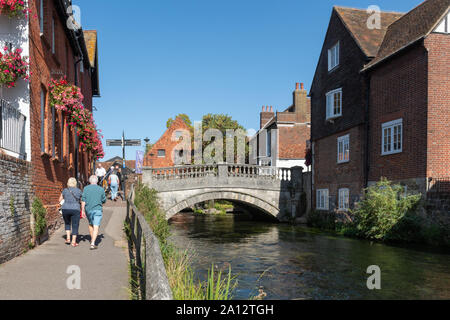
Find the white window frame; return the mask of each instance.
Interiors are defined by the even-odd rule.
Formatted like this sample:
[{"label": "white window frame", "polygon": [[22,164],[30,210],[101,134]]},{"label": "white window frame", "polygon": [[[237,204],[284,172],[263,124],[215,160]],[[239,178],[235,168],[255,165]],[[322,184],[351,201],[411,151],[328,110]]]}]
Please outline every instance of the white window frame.
[{"label": "white window frame", "polygon": [[341,211],[348,211],[350,208],[350,192],[348,188],[342,188],[338,190],[340,191],[339,192],[338,209]]},{"label": "white window frame", "polygon": [[44,0],[40,0],[39,18],[40,28],[40,35],[42,36],[44,33],[44,3],[43,5]]},{"label": "white window frame", "polygon": [[316,209],[323,210],[329,210],[329,190],[327,189],[319,189],[317,190],[316,191]]},{"label": "white window frame", "polygon": [[350,136],[349,134],[338,138],[337,147],[337,163],[339,164],[344,163],[348,163],[350,160]]},{"label": "white window frame", "polygon": [[333,47],[328,50],[328,71],[331,71],[338,67],[340,63],[340,42],[337,42]]},{"label": "white window frame", "polygon": [[403,119],[399,119],[382,124],[382,142],[381,140],[382,155],[388,155],[397,154],[403,152]]},{"label": "white window frame", "polygon": [[[157,157],[160,158],[165,158],[166,156],[166,150],[164,149],[158,149],[157,152]],[[159,155],[160,151],[164,151],[164,155],[162,156]]]},{"label": "white window frame", "polygon": [[[340,117],[342,116],[342,88],[339,88],[326,93],[326,119],[328,120]],[[340,104],[338,113],[335,112],[336,106],[336,95],[339,94],[339,104]]]}]

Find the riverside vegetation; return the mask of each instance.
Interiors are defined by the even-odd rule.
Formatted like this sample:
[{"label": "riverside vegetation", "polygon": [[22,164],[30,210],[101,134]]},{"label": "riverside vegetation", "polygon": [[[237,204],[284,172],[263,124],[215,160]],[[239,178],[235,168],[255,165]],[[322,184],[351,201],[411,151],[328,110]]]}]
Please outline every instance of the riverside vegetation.
[{"label": "riverside vegetation", "polygon": [[[175,300],[231,300],[233,292],[237,285],[237,279],[231,275],[231,266],[225,275],[213,265],[209,270],[207,279],[204,283],[195,278],[191,263],[193,256],[187,251],[181,251],[175,247],[173,243],[169,240],[170,234],[169,224],[165,217],[164,213],[159,209],[157,198],[157,192],[143,185],[138,185],[135,190],[135,204],[138,209],[144,216],[153,232],[158,239],[170,286]],[[140,298],[135,289],[139,282],[135,279],[131,278],[130,282],[132,294],[132,298]],[[133,270],[130,270],[130,274],[133,275]]]},{"label": "riverside vegetation", "polygon": [[422,195],[405,195],[404,188],[400,185],[395,185],[386,179],[383,179],[377,184],[366,189],[365,197],[361,202],[357,203],[354,210],[350,210],[350,216],[353,221],[345,223],[337,222],[334,213],[314,212],[308,217],[308,224],[313,227],[335,231],[340,234],[345,236],[389,243],[421,243],[444,246],[450,246],[450,232],[445,228],[435,224],[427,219],[422,217],[418,213],[422,205]]}]

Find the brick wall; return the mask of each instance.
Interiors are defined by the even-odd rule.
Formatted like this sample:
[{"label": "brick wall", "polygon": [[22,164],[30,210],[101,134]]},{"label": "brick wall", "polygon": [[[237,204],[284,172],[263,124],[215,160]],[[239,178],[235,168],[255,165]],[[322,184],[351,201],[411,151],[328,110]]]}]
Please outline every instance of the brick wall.
[{"label": "brick wall", "polygon": [[[170,167],[174,166],[174,161],[173,154],[175,147],[180,143],[177,141],[172,141],[174,133],[178,130],[189,130],[189,128],[186,124],[181,118],[176,118],[172,125],[162,136],[154,145],[150,151],[145,155],[144,160],[144,165],[149,167],[158,168]],[[158,150],[165,150],[165,157],[158,157]]]},{"label": "brick wall", "polygon": [[[426,177],[427,157],[427,99],[428,95],[427,82],[427,53],[423,46],[419,45],[412,48],[406,52],[383,64],[371,73],[370,124],[370,140],[369,181],[375,182],[385,177],[393,181],[407,180]],[[382,124],[396,119],[403,119],[403,149],[401,153],[382,156]]]},{"label": "brick wall", "polygon": [[[62,131],[66,122],[61,112],[56,112],[55,156],[53,156],[52,148],[53,136],[52,111],[48,103],[48,84],[52,78],[58,79],[65,76],[69,82],[75,83],[75,50],[67,37],[65,21],[61,21],[52,1],[44,1],[44,33],[40,36],[39,19],[30,19],[30,70],[32,74],[30,79],[31,115],[30,113],[31,131],[32,181],[36,196],[42,200],[48,212],[47,218],[50,233],[61,224],[61,217],[57,210],[59,197],[69,178],[75,176],[75,133],[69,126]],[[77,70],[79,82],[84,96],[85,107],[91,110],[92,106],[92,97],[90,77],[86,64],[84,74]],[[91,159],[87,154],[80,152],[78,161],[81,180],[87,181],[91,167]],[[46,93],[45,121],[41,123],[41,89]],[[52,16],[55,22],[55,54],[52,54],[51,41],[51,26]],[[30,1],[30,7],[33,12],[38,12],[39,0]],[[41,148],[41,126],[44,126],[44,136],[45,146],[43,151]]]},{"label": "brick wall", "polygon": [[[0,153],[0,249],[0,264],[5,262],[21,254],[26,250],[31,239],[30,218],[31,210],[31,204],[33,200],[33,194],[31,186],[31,163],[11,157]],[[12,199],[14,200],[14,214],[12,213],[10,204]]]},{"label": "brick wall", "polygon": [[427,162],[427,177],[450,177],[450,77],[450,35],[440,34],[430,34],[425,41],[425,46],[428,50],[428,104],[427,143],[428,148],[427,153],[428,157]]},{"label": "brick wall", "polygon": [[[330,198],[330,211],[338,207],[338,190],[341,188],[348,188],[350,193],[350,206],[361,197],[364,186],[364,149],[365,133],[364,126],[362,125],[340,133],[319,140],[314,143],[314,192],[313,196],[314,202],[314,208],[316,203],[316,190],[321,189],[328,189]],[[349,162],[338,164],[337,159],[338,138],[350,134],[350,153]]]}]

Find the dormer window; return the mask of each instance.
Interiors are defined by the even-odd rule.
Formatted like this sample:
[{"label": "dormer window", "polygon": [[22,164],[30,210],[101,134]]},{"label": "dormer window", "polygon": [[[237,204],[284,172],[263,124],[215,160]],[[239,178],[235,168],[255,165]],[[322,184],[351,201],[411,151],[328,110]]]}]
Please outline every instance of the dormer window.
[{"label": "dormer window", "polygon": [[336,118],[342,116],[342,88],[341,88],[331,91],[326,94],[326,119],[328,120]]},{"label": "dormer window", "polygon": [[335,46],[328,50],[328,71],[330,71],[336,68],[339,64],[339,46],[340,48],[339,41]]}]

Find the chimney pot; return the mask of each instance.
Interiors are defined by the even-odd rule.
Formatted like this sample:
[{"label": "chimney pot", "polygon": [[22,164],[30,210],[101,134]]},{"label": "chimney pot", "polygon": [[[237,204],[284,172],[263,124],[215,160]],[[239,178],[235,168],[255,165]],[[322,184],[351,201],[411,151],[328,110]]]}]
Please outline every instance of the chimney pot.
[{"label": "chimney pot", "polygon": [[301,83],[301,90],[304,90],[304,83]]},{"label": "chimney pot", "polygon": [[296,90],[299,90],[299,83],[296,83]]},{"label": "chimney pot", "polygon": [[273,107],[271,105],[270,110],[270,112],[273,113]]}]

